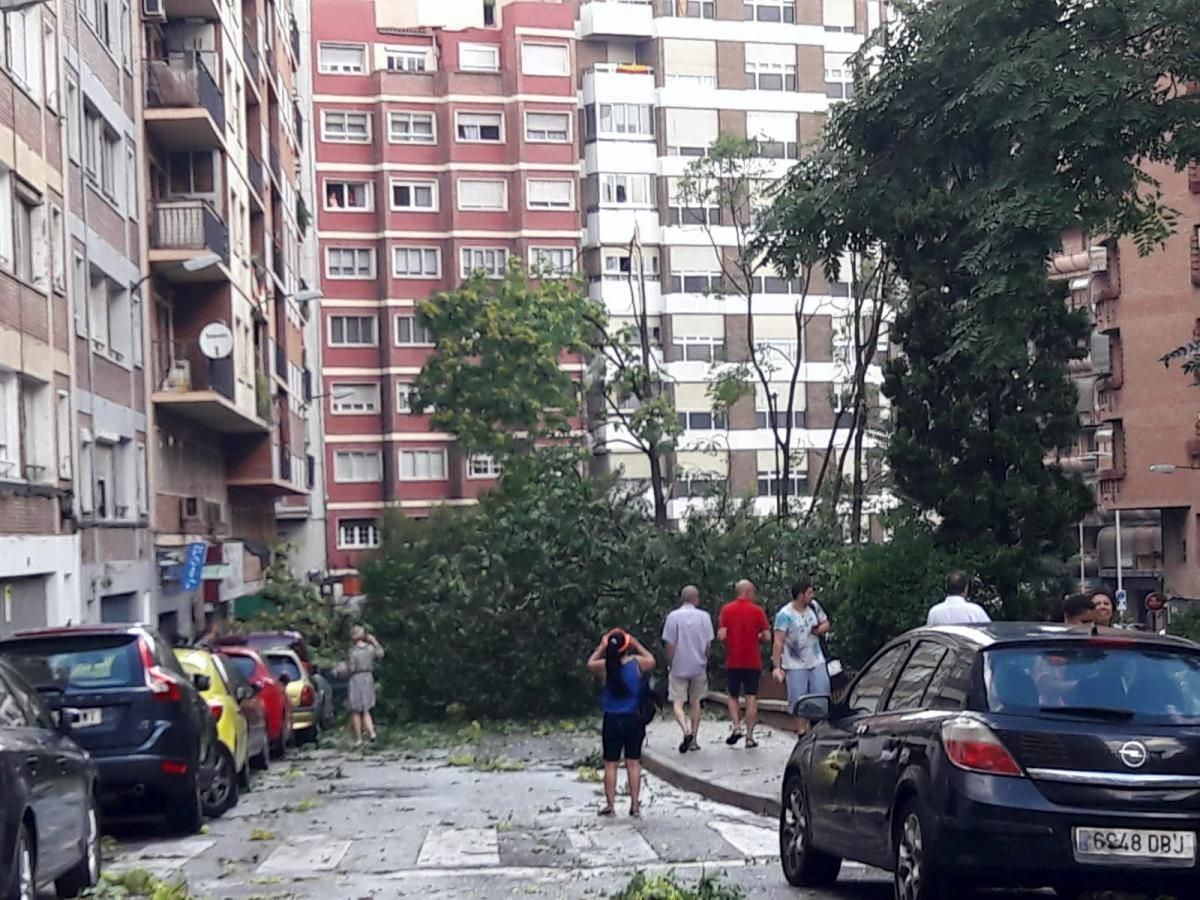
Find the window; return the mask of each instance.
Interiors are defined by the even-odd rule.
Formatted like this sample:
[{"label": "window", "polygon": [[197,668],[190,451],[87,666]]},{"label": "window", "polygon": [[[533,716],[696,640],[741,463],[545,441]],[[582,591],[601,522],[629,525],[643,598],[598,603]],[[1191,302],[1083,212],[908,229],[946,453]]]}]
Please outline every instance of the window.
[{"label": "window", "polygon": [[723,337],[712,337],[672,336],[672,344],[675,349],[675,359],[687,361],[695,361],[711,363],[725,361],[725,341]]},{"label": "window", "polygon": [[413,414],[412,403],[416,390],[415,385],[409,383],[397,382],[397,393],[396,412],[402,414]]},{"label": "window", "polygon": [[94,510],[97,517],[101,519],[118,518],[116,508],[120,498],[118,478],[119,468],[116,463],[116,444],[97,442],[93,445],[94,463]]},{"label": "window", "polygon": [[425,48],[385,47],[385,61],[386,69],[391,72],[416,73],[426,72],[428,55]]},{"label": "window", "polygon": [[669,224],[684,226],[703,225],[716,226],[722,224],[722,212],[716,192],[708,190],[703,186],[688,192],[681,191],[680,187],[681,179],[669,178],[668,186]]},{"label": "window", "polygon": [[352,520],[338,520],[338,549],[371,549],[380,547],[380,534],[378,526],[375,520],[365,519],[356,519]]},{"label": "window", "polygon": [[575,267],[575,250],[570,248],[533,247],[530,250],[530,267],[533,272],[543,277],[567,277],[574,273]]},{"label": "window", "polygon": [[169,192],[173,196],[215,195],[216,190],[215,181],[214,158],[212,151],[204,151],[190,152],[184,151],[170,153],[167,158]]},{"label": "window", "polygon": [[405,315],[398,315],[395,320],[397,345],[411,345],[430,346],[434,345],[434,339],[427,326],[417,316]]},{"label": "window", "polygon": [[949,649],[943,645],[930,641],[920,641],[899,675],[886,706],[886,710],[907,710],[924,708],[923,700],[937,670]]},{"label": "window", "polygon": [[586,113],[588,124],[588,137],[617,135],[627,137],[633,136],[652,137],[654,133],[654,118],[652,106],[642,104],[634,104],[618,103],[616,104],[599,104],[598,110],[593,106],[589,106]]},{"label": "window", "polygon": [[480,113],[458,112],[456,116],[457,139],[461,142],[489,142],[498,143],[503,141],[503,115],[499,113]]},{"label": "window", "polygon": [[764,158],[785,159],[799,159],[797,135],[797,116],[793,113],[782,113],[749,111],[747,115],[747,136],[756,143],[758,154]]},{"label": "window", "polygon": [[40,194],[18,180],[13,186],[13,230],[15,273],[18,278],[32,284],[42,284],[46,276],[46,241],[44,233],[45,211]]},{"label": "window", "polygon": [[498,72],[500,67],[500,54],[498,45],[471,43],[464,42],[459,44],[459,69],[463,71],[486,72]]},{"label": "window", "polygon": [[653,189],[653,176],[646,174],[603,174],[600,181],[601,194],[600,199],[601,205],[611,206],[615,205],[650,206],[655,200]]},{"label": "window", "polygon": [[566,179],[531,179],[526,181],[526,205],[528,209],[556,209],[569,210],[574,208],[574,182]]},{"label": "window", "polygon": [[440,277],[440,249],[424,247],[394,247],[393,252],[393,275],[398,278],[435,278]]},{"label": "window", "polygon": [[566,44],[544,44],[527,42],[521,44],[521,66],[523,74],[543,76],[568,76],[569,72],[569,50]]},{"label": "window", "polygon": [[[77,84],[72,78],[68,77],[66,84],[67,88],[66,105],[68,144],[68,151],[70,159],[76,162],[80,162],[81,154],[81,136],[82,128],[80,119],[79,90]],[[4,40],[0,39],[0,48]]]},{"label": "window", "polygon": [[795,23],[795,7],[794,0],[747,0],[744,5],[744,17],[746,21]]},{"label": "window", "polygon": [[391,206],[393,210],[422,211],[437,211],[437,181],[416,181],[393,179],[391,183]]},{"label": "window", "polygon": [[701,411],[677,412],[679,427],[686,430],[699,431],[726,430],[728,427],[726,414],[720,411],[709,410]]},{"label": "window", "polygon": [[468,479],[491,479],[498,478],[502,471],[502,464],[490,455],[482,454],[475,454],[470,456],[468,463]]},{"label": "window", "polygon": [[662,7],[662,14],[669,17],[715,18],[715,0],[665,0]]},{"label": "window", "polygon": [[136,513],[138,517],[148,514],[148,481],[146,449],[145,444],[139,442],[136,446],[134,459],[136,491],[135,490]]},{"label": "window", "polygon": [[330,316],[330,346],[374,346],[376,342],[376,316],[340,315]]},{"label": "window", "polygon": [[436,449],[432,450],[399,450],[399,479],[403,481],[433,481],[445,479],[447,466],[445,449]]},{"label": "window", "polygon": [[855,8],[854,0],[823,0],[823,21],[825,30],[831,32],[853,32],[855,28]]},{"label": "window", "polygon": [[850,63],[850,54],[826,52],[824,56],[825,84],[827,97],[835,99],[848,99],[854,97],[853,72]]},{"label": "window", "polygon": [[[603,257],[603,271],[602,276],[604,280],[617,280],[624,281],[632,274],[637,274],[637,264],[627,251],[605,251]],[[643,250],[642,261],[646,276],[652,280],[659,280],[659,259],[657,250]]]},{"label": "window", "polygon": [[46,104],[48,108],[55,111],[59,111],[59,83],[58,52],[55,29],[50,22],[45,22],[43,30],[42,44],[43,52],[43,62],[46,84]]},{"label": "window", "polygon": [[327,247],[326,252],[326,276],[333,279],[371,279],[375,277],[375,250],[370,248]]},{"label": "window", "polygon": [[859,677],[852,688],[846,702],[846,707],[851,715],[872,715],[877,711],[883,695],[891,682],[893,674],[909,648],[907,642],[903,642],[884,651]]},{"label": "window", "polygon": [[[12,271],[14,267],[13,245],[14,231],[12,217],[4,214],[0,219],[0,267]],[[11,202],[13,178],[10,170],[0,163],[0,207],[8,207]]]},{"label": "window", "polygon": [[479,180],[462,178],[457,183],[459,210],[494,210],[501,211],[507,209],[507,180]]},{"label": "window", "polygon": [[435,133],[434,114],[430,112],[419,112],[401,111],[389,113],[389,140],[394,143],[431,144],[435,143]]},{"label": "window", "polygon": [[9,72],[17,82],[40,102],[40,79],[42,54],[40,41],[42,36],[40,10],[38,6],[30,6],[21,11],[9,11],[4,16],[7,26],[8,37],[7,52]]},{"label": "window", "polygon": [[320,43],[318,49],[319,71],[323,74],[361,74],[365,72],[366,65],[365,48],[360,45],[349,45]]},{"label": "window", "polygon": [[325,206],[326,210],[369,211],[372,206],[371,199],[372,191],[370,182],[356,182],[325,180]]},{"label": "window", "polygon": [[56,396],[55,416],[58,463],[58,477],[63,480],[71,479],[72,468],[71,449],[72,445],[71,441],[73,432],[71,423],[72,417],[71,413],[69,392],[65,390],[58,390]]},{"label": "window", "polygon": [[715,250],[711,247],[676,246],[671,249],[670,264],[670,291],[674,293],[708,293],[721,291],[723,286],[722,263]]},{"label": "window", "polygon": [[750,90],[779,91],[796,91],[796,63],[762,62],[755,62],[748,59],[746,63],[746,88]]},{"label": "window", "polygon": [[669,38],[662,41],[663,49],[665,80],[667,84],[685,84],[703,87],[715,87],[717,82],[716,41],[673,39]]},{"label": "window", "polygon": [[709,148],[717,139],[719,135],[718,114],[716,110],[668,109],[665,115],[666,141],[668,156],[703,157],[707,155]]},{"label": "window", "polygon": [[498,278],[503,277],[507,263],[507,250],[503,248],[474,248],[468,247],[461,250],[461,274],[463,278],[468,278],[481,269],[486,278]]},{"label": "window", "polygon": [[13,479],[22,477],[20,466],[21,433],[19,377],[14,373],[0,370],[0,478]]},{"label": "window", "polygon": [[526,112],[525,117],[525,140],[531,142],[566,143],[570,141],[571,119],[569,113]]},{"label": "window", "polygon": [[371,383],[335,383],[330,385],[330,405],[332,413],[345,415],[375,413],[379,412],[379,385]]},{"label": "window", "polygon": [[382,480],[382,460],[380,451],[374,450],[340,450],[334,452],[334,481],[346,483],[378,482]]},{"label": "window", "polygon": [[322,140],[333,143],[369,143],[371,139],[371,115],[366,112],[346,112],[322,111]]}]

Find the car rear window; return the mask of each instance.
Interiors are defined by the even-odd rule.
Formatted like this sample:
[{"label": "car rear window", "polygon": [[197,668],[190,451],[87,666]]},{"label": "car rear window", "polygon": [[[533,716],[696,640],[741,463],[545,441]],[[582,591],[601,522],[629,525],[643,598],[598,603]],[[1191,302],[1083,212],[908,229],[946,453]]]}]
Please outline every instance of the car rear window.
[{"label": "car rear window", "polygon": [[276,677],[282,677],[286,675],[290,680],[294,681],[298,680],[302,677],[300,669],[296,662],[292,657],[283,655],[269,655],[267,661]]},{"label": "car rear window", "polygon": [[1064,645],[990,649],[985,655],[984,677],[988,706],[991,711],[1049,715],[1087,715],[1091,710],[1098,718],[1126,718],[1144,722],[1189,723],[1200,721],[1200,653],[1151,645],[1121,644],[1106,639]]},{"label": "car rear window", "polygon": [[254,677],[257,667],[254,659],[245,656],[237,655],[226,655],[223,658],[230,667],[238,672],[244,679],[250,679]]},{"label": "car rear window", "polygon": [[77,636],[8,642],[0,651],[33,686],[40,688],[52,687],[84,690],[136,686],[143,683],[144,675],[135,635],[113,635]]}]

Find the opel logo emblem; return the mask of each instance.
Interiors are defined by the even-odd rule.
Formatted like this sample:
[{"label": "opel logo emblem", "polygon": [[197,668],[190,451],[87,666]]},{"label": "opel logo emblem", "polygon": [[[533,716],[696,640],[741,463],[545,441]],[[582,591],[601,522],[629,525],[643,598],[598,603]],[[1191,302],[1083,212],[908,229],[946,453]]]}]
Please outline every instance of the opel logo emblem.
[{"label": "opel logo emblem", "polygon": [[1119,748],[1118,754],[1122,762],[1129,768],[1140,768],[1147,762],[1149,755],[1146,747],[1143,743],[1136,741],[1128,741]]}]

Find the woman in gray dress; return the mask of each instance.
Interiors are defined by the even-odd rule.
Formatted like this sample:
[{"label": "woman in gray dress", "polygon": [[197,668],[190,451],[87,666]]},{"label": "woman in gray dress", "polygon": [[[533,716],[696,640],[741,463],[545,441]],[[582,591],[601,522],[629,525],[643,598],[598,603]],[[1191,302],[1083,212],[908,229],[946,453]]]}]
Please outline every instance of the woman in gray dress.
[{"label": "woman in gray dress", "polygon": [[375,682],[373,672],[375,664],[384,654],[384,650],[374,635],[368,633],[364,627],[356,624],[351,629],[351,646],[349,650],[347,663],[349,675],[348,703],[356,747],[361,746],[364,728],[369,741],[375,742],[376,733],[371,711],[375,704]]}]

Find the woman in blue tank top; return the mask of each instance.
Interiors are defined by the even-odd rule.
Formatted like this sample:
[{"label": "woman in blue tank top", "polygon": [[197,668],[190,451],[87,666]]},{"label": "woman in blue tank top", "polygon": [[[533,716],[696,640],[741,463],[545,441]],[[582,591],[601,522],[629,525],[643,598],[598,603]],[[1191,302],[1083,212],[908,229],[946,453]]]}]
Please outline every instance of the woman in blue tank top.
[{"label": "woman in blue tank top", "polygon": [[652,670],[656,664],[654,657],[632,636],[620,629],[614,629],[605,635],[587,663],[588,670],[600,678],[604,685],[601,702],[603,713],[602,742],[604,766],[604,785],[606,802],[599,815],[613,816],[618,765],[624,755],[631,797],[630,816],[640,815],[640,757],[645,735],[645,726],[639,713],[643,673]]}]

